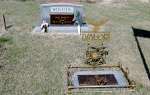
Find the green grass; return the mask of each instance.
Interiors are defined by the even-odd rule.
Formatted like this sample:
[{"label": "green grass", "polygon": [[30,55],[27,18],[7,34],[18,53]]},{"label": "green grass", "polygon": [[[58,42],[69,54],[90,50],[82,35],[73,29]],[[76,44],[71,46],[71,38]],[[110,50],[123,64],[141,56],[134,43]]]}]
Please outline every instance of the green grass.
[{"label": "green grass", "polygon": [[7,43],[12,43],[12,38],[8,37],[0,37],[0,44],[3,44],[9,42]]},{"label": "green grass", "polygon": [[[39,3],[32,1],[23,2],[13,1],[1,1],[0,6],[0,16],[4,13],[6,14],[7,20],[8,23],[13,25],[13,27],[9,29],[9,33],[5,35],[7,37],[1,37],[0,40],[1,43],[6,43],[5,45],[7,49],[5,55],[0,62],[4,67],[4,69],[0,69],[0,95],[59,95],[63,95],[64,87],[64,65],[72,63],[80,63],[80,60],[83,61],[86,48],[86,43],[82,42],[80,38],[75,36],[48,35],[40,36],[42,35],[35,35],[31,34],[32,26],[35,26],[37,24],[39,16]],[[142,27],[149,29],[150,17],[149,10],[149,6],[144,4],[144,8],[140,2],[134,3],[136,2],[132,2],[125,7],[121,7],[121,8],[102,5],[97,7],[97,4],[84,4],[85,9],[87,17],[96,20],[95,17],[100,18],[105,17],[109,19],[110,26],[108,26],[106,30],[115,33],[112,35],[118,35],[115,40],[113,38],[114,47],[119,47],[120,52],[115,51],[115,54],[110,56],[114,56],[121,52],[123,48],[128,46],[133,47],[135,41],[130,41],[130,39],[125,39],[126,36],[132,39],[132,33],[130,27],[133,25]],[[138,84],[137,91],[133,92],[125,95],[149,95],[150,91],[148,88],[143,85],[142,86],[139,80],[137,83]],[[80,93],[76,95],[107,95],[103,93],[88,93],[84,94]],[[129,54],[134,52],[136,50],[130,50]],[[122,43],[121,46],[114,43]],[[111,95],[116,95],[117,93],[115,92]],[[129,55],[125,51],[125,55]],[[123,60],[119,57],[118,58],[119,60]],[[96,9],[98,11],[92,11]],[[141,62],[136,60],[135,62]],[[122,38],[124,40],[119,40]],[[8,43],[11,42],[11,44]],[[129,45],[127,43],[128,41]]]}]

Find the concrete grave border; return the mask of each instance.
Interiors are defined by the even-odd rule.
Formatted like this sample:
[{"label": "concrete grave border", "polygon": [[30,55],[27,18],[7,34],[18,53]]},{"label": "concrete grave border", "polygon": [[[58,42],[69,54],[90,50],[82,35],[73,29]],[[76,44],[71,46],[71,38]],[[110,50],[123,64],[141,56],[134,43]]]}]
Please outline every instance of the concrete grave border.
[{"label": "concrete grave border", "polygon": [[[97,67],[93,66],[95,67],[88,65],[82,65],[78,66],[74,65],[70,65],[66,66],[65,87],[65,95],[67,95],[71,93],[90,92],[110,92],[115,89],[120,89],[132,91],[136,91],[135,90],[136,85],[134,81],[129,79],[128,74],[128,69],[126,70],[124,70],[121,64],[113,65],[115,64],[103,64],[105,65],[101,65]],[[111,86],[83,86],[78,85],[78,82],[75,86],[74,83],[75,83],[77,78],[76,76],[84,73],[85,72],[92,70],[92,71],[94,70],[98,73],[97,71],[101,70],[100,71],[104,69],[104,68],[107,69],[111,69],[108,73],[112,72],[110,71],[116,70],[120,72],[118,73],[119,72],[114,72],[115,75],[116,73],[115,77],[119,75],[120,73],[121,75],[122,76],[118,77],[117,82],[118,80],[118,79],[121,80],[119,78],[123,79],[126,82],[122,84],[122,82],[120,81],[118,86],[111,85]],[[73,80],[73,76],[74,78],[76,80]],[[92,75],[92,72],[91,73]]]}]

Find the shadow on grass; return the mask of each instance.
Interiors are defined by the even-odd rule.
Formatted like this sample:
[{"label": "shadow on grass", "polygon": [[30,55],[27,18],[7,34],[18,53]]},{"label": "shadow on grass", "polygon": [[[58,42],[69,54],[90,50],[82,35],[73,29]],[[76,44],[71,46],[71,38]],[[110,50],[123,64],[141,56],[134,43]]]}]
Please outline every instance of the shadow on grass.
[{"label": "shadow on grass", "polygon": [[140,45],[140,44],[137,37],[139,37],[150,38],[150,31],[145,30],[141,29],[139,29],[132,27],[134,34],[135,40],[137,44],[137,46],[141,56],[141,58],[143,62],[144,67],[146,71],[147,75],[150,81],[150,72],[148,66],[146,62],[146,60],[143,53],[141,48]]},{"label": "shadow on grass", "polygon": [[134,32],[134,36],[139,37],[150,38],[150,31],[145,30],[141,29],[139,29],[132,27],[132,28]]},{"label": "shadow on grass", "polygon": [[10,28],[13,27],[13,25],[9,25],[5,28],[8,29]]}]

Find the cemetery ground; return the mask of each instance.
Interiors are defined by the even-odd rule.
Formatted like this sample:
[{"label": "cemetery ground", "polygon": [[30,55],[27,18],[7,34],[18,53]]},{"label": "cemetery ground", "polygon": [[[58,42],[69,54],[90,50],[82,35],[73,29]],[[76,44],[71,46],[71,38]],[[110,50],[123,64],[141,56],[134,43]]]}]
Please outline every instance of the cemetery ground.
[{"label": "cemetery ground", "polygon": [[[23,2],[11,0],[5,1],[0,1],[0,16],[5,13],[7,20],[8,25],[14,25],[5,34],[0,37],[0,95],[63,95],[64,85],[64,66],[67,64],[80,64],[84,62],[86,47],[87,49],[87,44],[81,40],[81,37],[73,35],[64,35],[50,34],[52,33],[37,35],[31,33],[34,26],[38,23],[39,15],[39,3],[34,1]],[[116,91],[114,91],[111,93],[77,93],[77,95],[150,95],[150,81],[149,81],[142,62],[135,40],[131,26],[143,29],[150,30],[150,8],[149,4],[139,2],[135,0],[129,1],[125,3],[113,3],[109,4],[101,3],[91,4],[83,3],[86,13],[87,19],[91,18],[95,20],[107,17],[109,20],[107,24],[103,28],[102,26],[102,31],[108,31],[112,32],[112,36],[111,41],[106,44],[109,50],[109,55],[107,58],[107,63],[116,63],[120,62],[124,66],[129,68],[129,75],[131,79],[135,80],[137,86],[135,92],[124,91],[124,93]],[[148,66],[150,70],[150,39],[146,38],[138,38]],[[4,20],[0,19],[0,32],[6,32],[2,30],[3,25],[3,21]]]}]

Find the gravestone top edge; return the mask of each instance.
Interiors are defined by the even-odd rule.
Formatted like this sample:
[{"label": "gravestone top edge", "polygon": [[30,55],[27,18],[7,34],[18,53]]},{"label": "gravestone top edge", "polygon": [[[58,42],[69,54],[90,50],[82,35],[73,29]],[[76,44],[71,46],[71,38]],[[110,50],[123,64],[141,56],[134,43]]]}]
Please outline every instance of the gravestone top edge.
[{"label": "gravestone top edge", "polygon": [[68,6],[72,6],[83,7],[83,5],[72,3],[49,3],[45,4],[40,4],[41,7],[46,6],[58,6],[56,5],[60,6],[58,5],[63,5],[66,6],[64,5]]}]

